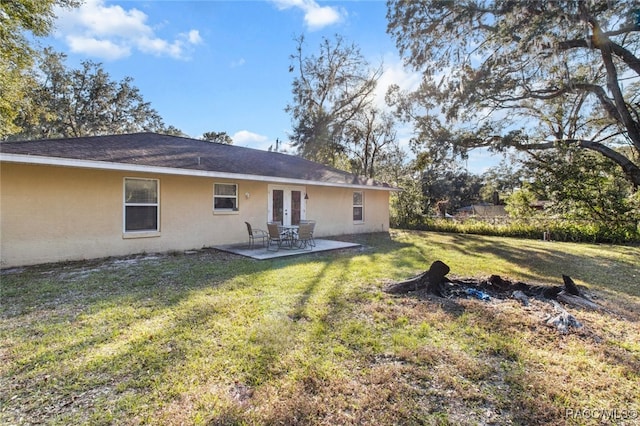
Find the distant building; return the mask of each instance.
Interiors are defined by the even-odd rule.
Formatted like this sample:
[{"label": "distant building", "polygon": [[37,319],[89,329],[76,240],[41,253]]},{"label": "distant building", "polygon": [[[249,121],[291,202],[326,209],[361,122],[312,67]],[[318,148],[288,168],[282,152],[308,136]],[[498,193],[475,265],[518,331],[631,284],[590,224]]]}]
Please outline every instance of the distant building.
[{"label": "distant building", "polygon": [[457,216],[466,217],[474,216],[478,217],[489,218],[506,216],[508,215],[505,209],[505,205],[497,205],[486,203],[481,203],[468,206],[462,208],[457,210]]}]

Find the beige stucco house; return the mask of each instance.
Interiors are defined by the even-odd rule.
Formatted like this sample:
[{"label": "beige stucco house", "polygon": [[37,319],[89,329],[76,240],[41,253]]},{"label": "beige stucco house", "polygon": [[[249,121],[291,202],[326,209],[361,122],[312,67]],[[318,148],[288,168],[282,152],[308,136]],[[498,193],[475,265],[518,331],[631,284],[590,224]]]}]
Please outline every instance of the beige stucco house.
[{"label": "beige stucco house", "polygon": [[200,248],[247,241],[246,221],[263,229],[270,220],[293,225],[302,219],[317,220],[315,233],[318,237],[345,234],[389,231],[389,194],[395,187],[359,177],[294,156],[155,133],[134,134],[0,143],[0,264],[2,268],[49,262]]}]

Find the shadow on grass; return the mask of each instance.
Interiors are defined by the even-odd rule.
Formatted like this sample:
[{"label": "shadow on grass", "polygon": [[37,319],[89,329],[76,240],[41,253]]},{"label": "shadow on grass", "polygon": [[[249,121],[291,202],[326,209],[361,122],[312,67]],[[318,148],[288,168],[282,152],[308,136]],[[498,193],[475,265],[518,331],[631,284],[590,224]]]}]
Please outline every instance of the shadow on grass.
[{"label": "shadow on grass", "polygon": [[[421,267],[436,250],[455,250],[472,257],[477,253],[488,252],[509,262],[528,264],[532,277],[546,276],[549,264],[576,264],[580,258],[552,247],[536,247],[532,255],[502,240],[451,236],[449,242],[432,240],[424,233],[426,241],[408,242],[382,235],[357,235],[344,238],[365,245],[361,248],[265,261],[256,261],[207,249],[192,255],[153,256],[41,266],[2,276],[2,341],[10,342],[0,383],[5,390],[0,402],[6,408],[36,422],[54,419],[61,422],[111,423],[113,419],[134,418],[151,423],[168,415],[173,423],[194,421],[189,416],[199,411],[209,413],[212,424],[224,418],[238,423],[255,421],[239,407],[233,389],[255,389],[276,378],[286,377],[295,361],[310,362],[304,355],[321,356],[324,344],[334,350],[340,345],[363,353],[355,355],[354,365],[374,355],[380,344],[376,328],[356,315],[378,287],[371,283],[382,277],[397,277]],[[525,362],[512,343],[488,342],[472,334],[463,338],[479,352],[506,359],[504,399],[514,390],[517,403],[528,407],[524,414],[543,420],[547,419],[534,409],[529,384],[536,381],[522,366]],[[469,313],[465,305],[453,303],[442,308],[453,321],[463,321]],[[319,406],[307,400],[308,412],[282,412],[280,420],[293,422],[298,414],[312,416]],[[629,357],[622,352],[611,350],[611,361],[630,366]],[[473,312],[482,324],[496,321],[489,312]],[[509,329],[495,330],[497,340],[512,341]],[[586,259],[589,268],[602,268],[596,260]],[[315,365],[307,375],[312,379],[321,367]],[[535,391],[549,390],[540,383]],[[155,406],[151,414],[144,411]]]},{"label": "shadow on grass", "polygon": [[[258,386],[270,377],[284,374],[280,361],[306,331],[298,320],[315,316],[328,323],[347,307],[341,300],[350,258],[364,254],[355,250],[260,262],[211,250],[203,250],[193,255],[145,256],[38,266],[3,275],[2,338],[13,343],[0,379],[6,392],[0,399],[3,405],[35,421],[57,419],[74,423],[81,415],[88,422],[106,421],[120,410],[128,415],[141,416],[139,406],[178,403],[182,393],[165,387],[172,382],[177,389],[204,386],[216,376],[223,383],[232,377],[248,386]],[[268,306],[271,290],[254,279],[269,275],[271,288],[290,286],[295,300],[281,308]],[[98,388],[113,398],[109,404],[121,408],[113,410],[91,409],[91,398]],[[319,265],[319,272],[298,282],[291,275],[291,269]],[[309,313],[309,301],[321,293],[326,294],[320,309],[314,301],[314,312]],[[392,244],[383,250],[371,249],[377,253],[394,251],[396,247]],[[289,316],[270,315],[270,310],[288,312]],[[194,377],[193,364],[203,363]],[[133,394],[141,403],[129,404]],[[32,395],[48,395],[38,400]],[[327,272],[333,270],[327,284]],[[185,379],[191,383],[179,385]]]},{"label": "shadow on grass", "polygon": [[[503,264],[518,268],[519,280],[548,284],[562,285],[562,275],[569,275],[575,280],[591,287],[620,292],[633,296],[640,297],[640,250],[636,247],[582,245],[578,244],[549,242],[460,234],[439,234],[435,239],[427,233],[415,231],[414,235],[425,235],[425,244],[419,238],[415,248],[426,261],[424,270],[428,269],[430,263],[449,253],[458,253],[464,261],[474,261],[480,264]],[[502,275],[502,271],[492,271],[485,268],[482,273],[487,276],[494,274]],[[568,246],[573,251],[577,250],[576,254],[568,251]],[[450,273],[455,275],[456,271],[453,267]]]}]

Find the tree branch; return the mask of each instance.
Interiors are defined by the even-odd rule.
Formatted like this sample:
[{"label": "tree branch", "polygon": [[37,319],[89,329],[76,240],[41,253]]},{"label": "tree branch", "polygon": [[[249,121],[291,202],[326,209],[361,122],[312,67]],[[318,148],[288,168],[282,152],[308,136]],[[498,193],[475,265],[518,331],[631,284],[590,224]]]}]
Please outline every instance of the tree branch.
[{"label": "tree branch", "polygon": [[615,150],[599,142],[583,139],[565,139],[528,144],[515,142],[512,145],[515,149],[523,151],[552,149],[555,148],[560,144],[573,144],[581,148],[587,149],[598,153],[613,161],[620,166],[631,181],[636,189],[640,187],[640,167],[634,163],[627,157]]},{"label": "tree branch", "polygon": [[[629,50],[620,45],[609,40],[611,51],[614,54],[618,57],[634,71],[640,75],[640,58],[637,57]],[[557,50],[568,50],[576,48],[585,48],[593,50],[598,50],[595,36],[593,36],[589,42],[585,39],[578,39],[562,41],[557,44]],[[609,33],[602,33],[604,37]]]}]

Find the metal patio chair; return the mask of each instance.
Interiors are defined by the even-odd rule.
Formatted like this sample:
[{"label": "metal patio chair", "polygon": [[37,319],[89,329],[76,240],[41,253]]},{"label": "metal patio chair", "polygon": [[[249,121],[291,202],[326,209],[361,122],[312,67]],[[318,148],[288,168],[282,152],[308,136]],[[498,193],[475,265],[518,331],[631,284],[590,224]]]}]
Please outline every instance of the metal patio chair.
[{"label": "metal patio chair", "polygon": [[250,223],[245,222],[249,236],[249,248],[252,249],[255,247],[256,240],[262,240],[262,245],[264,248],[265,242],[269,239],[269,234],[265,231],[261,229],[257,229],[252,227]]},{"label": "metal patio chair", "polygon": [[289,234],[281,232],[280,227],[278,223],[267,223],[268,235],[268,239],[267,250],[271,250],[271,245],[275,244],[277,248],[272,251],[276,251],[281,248],[283,244],[288,243],[290,244],[290,241],[287,236]]},{"label": "metal patio chair", "polygon": [[313,233],[314,223],[300,223],[298,230],[296,244],[296,248],[307,248],[311,251],[314,245],[313,241]]},{"label": "metal patio chair", "polygon": [[316,245],[313,235],[315,230],[316,221],[314,220],[300,220],[300,225],[305,224],[311,224],[311,238],[309,244],[310,242],[311,246],[315,247]]}]

